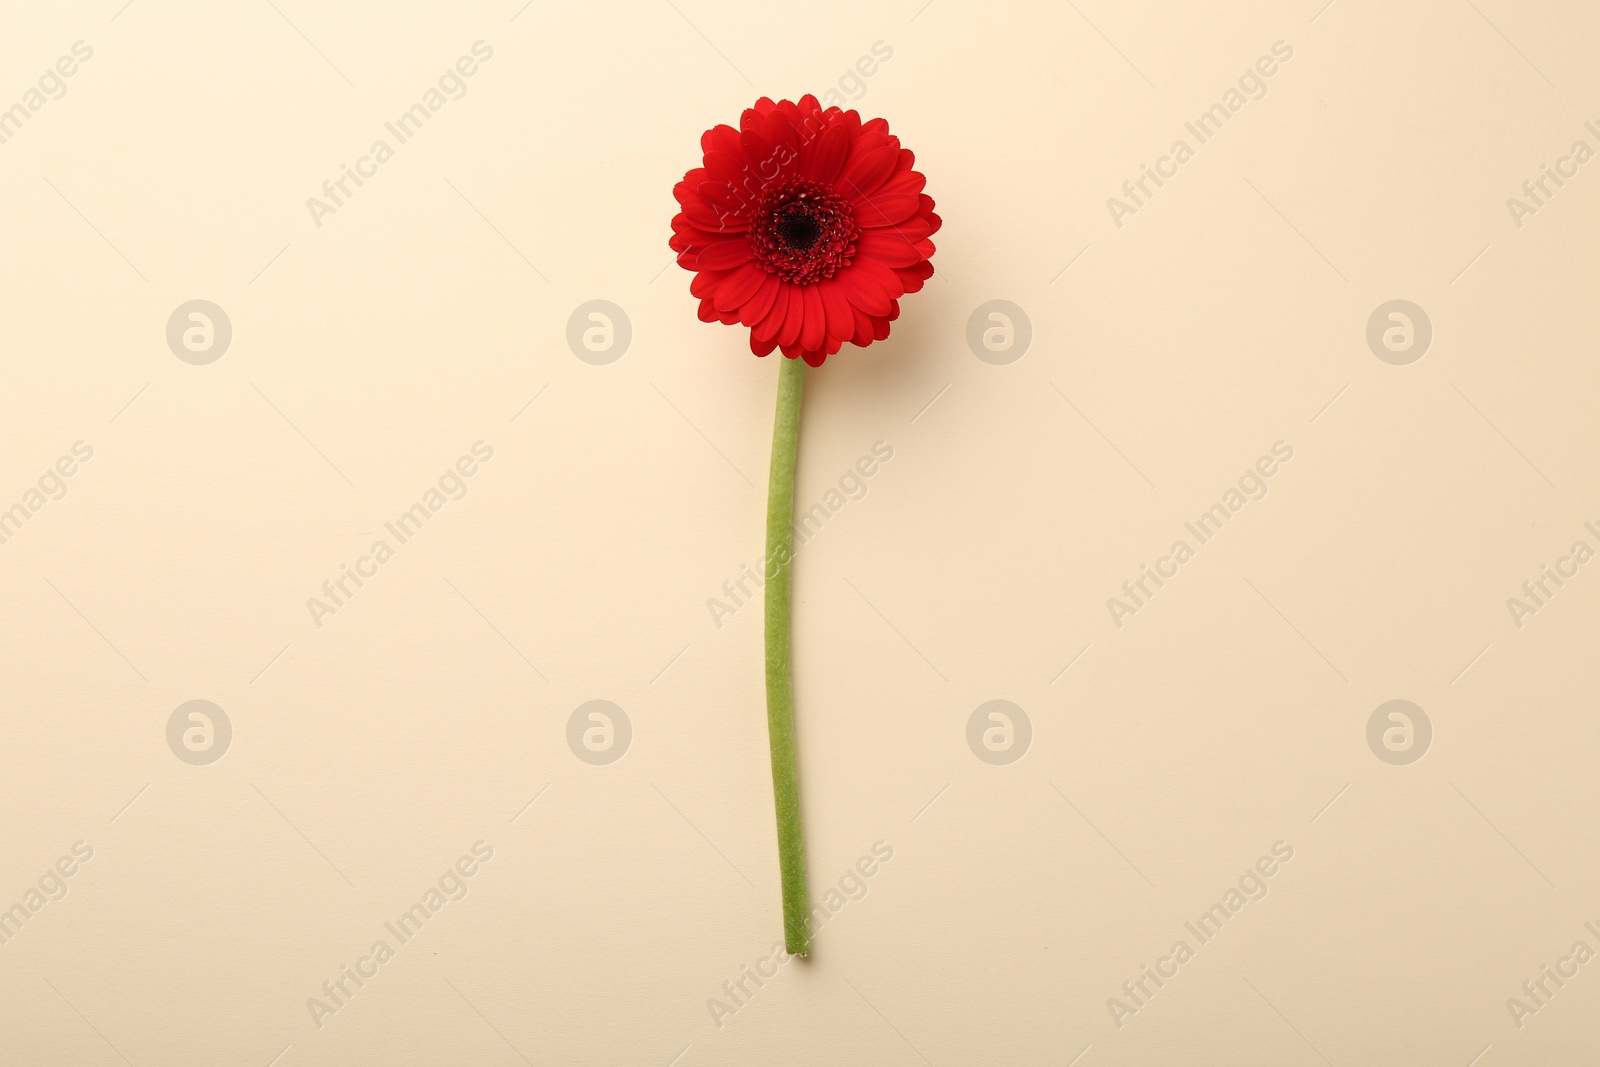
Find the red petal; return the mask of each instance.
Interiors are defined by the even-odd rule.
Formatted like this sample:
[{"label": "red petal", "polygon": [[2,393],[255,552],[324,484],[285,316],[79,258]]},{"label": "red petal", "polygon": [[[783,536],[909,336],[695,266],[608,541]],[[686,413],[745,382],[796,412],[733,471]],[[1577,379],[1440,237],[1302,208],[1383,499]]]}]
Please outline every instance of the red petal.
[{"label": "red petal", "polygon": [[864,311],[858,307],[853,307],[854,331],[850,342],[859,347],[865,347],[873,341],[873,323],[871,317]]},{"label": "red petal", "polygon": [[729,125],[720,124],[702,134],[701,141],[702,152],[708,154],[715,151],[737,154],[738,150],[738,131]]},{"label": "red petal", "polygon": [[788,300],[782,327],[778,334],[779,344],[792,347],[798,341],[804,320],[804,299],[801,286],[789,285],[788,290]]},{"label": "red petal", "polygon": [[855,307],[872,315],[886,315],[890,308],[890,299],[887,293],[860,268],[862,260],[837,273],[834,280]]},{"label": "red petal", "polygon": [[[843,176],[870,154],[886,146],[887,142],[882,136],[870,136],[860,129],[849,131],[850,143],[845,164],[841,171],[841,187]],[[843,187],[842,192],[850,193],[849,187]],[[848,115],[855,115],[851,111]]]},{"label": "red petal", "polygon": [[780,281],[770,311],[752,327],[752,337],[764,341],[770,341],[775,345],[787,314],[789,285]]},{"label": "red petal", "polygon": [[893,172],[898,156],[898,149],[885,145],[852,160],[845,170],[839,183],[849,196],[866,197],[877,191]]},{"label": "red petal", "polygon": [[820,349],[826,337],[827,317],[822,298],[816,285],[809,285],[802,288],[804,299],[804,316],[799,342],[805,350],[815,350]]},{"label": "red petal", "polygon": [[890,268],[874,260],[866,259],[855,262],[852,266],[854,273],[859,273],[875,282],[891,300],[898,298],[905,290],[899,278]]},{"label": "red petal", "polygon": [[849,137],[843,126],[833,125],[824,131],[818,140],[810,171],[811,177],[819,182],[834,183],[845,162],[849,147]]},{"label": "red petal", "polygon": [[925,261],[920,261],[913,266],[906,268],[895,268],[894,272],[899,279],[906,293],[918,292],[923,286],[924,281],[933,275],[933,266]]},{"label": "red petal", "polygon": [[850,302],[835,280],[831,279],[814,286],[818,289],[826,314],[827,335],[830,339],[847,340],[854,334],[854,319]]},{"label": "red petal", "polygon": [[918,198],[910,195],[881,194],[876,197],[858,200],[854,205],[854,217],[857,225],[863,228],[872,228],[890,226],[903,222],[915,215],[918,207]]},{"label": "red petal", "polygon": [[735,311],[756,293],[767,273],[755,263],[747,262],[728,275],[718,286],[713,296],[714,302],[719,309],[725,311]]},{"label": "red petal", "polygon": [[772,157],[772,146],[761,131],[761,123],[759,122],[746,126],[740,134],[740,147],[743,160],[751,169],[758,168]]},{"label": "red petal", "polygon": [[728,276],[727,272],[709,271],[703,271],[695,274],[691,281],[691,294],[698,298],[708,298],[713,294],[720,283]]},{"label": "red petal", "polygon": [[926,183],[926,177],[912,168],[912,153],[902,148],[895,173],[884,184],[878,192],[911,195],[921,193]]},{"label": "red petal", "polygon": [[698,257],[698,265],[700,269],[729,269],[737,267],[750,259],[749,242],[742,237],[731,240],[721,240],[704,246],[700,251]]},{"label": "red petal", "polygon": [[917,215],[898,224],[893,229],[894,234],[914,243],[921,241],[931,235],[937,227],[937,216],[931,221],[927,216]]},{"label": "red petal", "polygon": [[750,198],[729,182],[711,179],[703,182],[694,190],[699,198],[712,208],[719,219],[738,214],[750,204]]},{"label": "red petal", "polygon": [[773,111],[766,116],[763,132],[766,138],[776,150],[780,145],[786,145],[798,155],[799,135],[782,108]]},{"label": "red petal", "polygon": [[699,196],[691,194],[689,198],[681,201],[684,215],[696,226],[713,233],[724,233],[732,231],[745,231],[749,226],[745,220],[729,215],[719,215],[713,207]]},{"label": "red petal", "polygon": [[702,247],[716,240],[727,238],[730,235],[705,230],[693,224],[686,215],[681,212],[673,218],[672,226],[674,233],[669,242],[675,251],[683,251],[692,247]]},{"label": "red petal", "polygon": [[737,150],[731,153],[713,149],[704,154],[704,168],[709,179],[720,181],[734,181],[742,174],[743,168],[742,158]]},{"label": "red petal", "polygon": [[906,267],[918,262],[923,258],[913,244],[890,229],[867,230],[856,242],[858,255],[873,258],[891,267]]},{"label": "red petal", "polygon": [[702,167],[698,167],[687,172],[683,179],[674,186],[674,195],[681,203],[686,201],[686,197],[690,195],[697,186],[708,178],[708,172]]},{"label": "red petal", "polygon": [[748,326],[753,327],[767,315],[781,290],[781,282],[775,274],[768,274],[755,295],[745,302],[741,308],[740,321]]}]

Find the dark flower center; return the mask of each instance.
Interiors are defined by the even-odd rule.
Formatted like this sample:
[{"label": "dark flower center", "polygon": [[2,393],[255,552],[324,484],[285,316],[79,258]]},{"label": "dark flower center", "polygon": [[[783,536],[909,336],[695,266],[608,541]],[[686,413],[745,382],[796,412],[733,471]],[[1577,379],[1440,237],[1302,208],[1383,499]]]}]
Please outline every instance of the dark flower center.
[{"label": "dark flower center", "polygon": [[821,223],[813,216],[792,209],[779,217],[776,223],[777,233],[789,247],[798,251],[809,250],[821,236],[823,231]]},{"label": "dark flower center", "polygon": [[849,202],[838,196],[830,186],[804,179],[788,179],[769,186],[754,214],[750,240],[755,259],[768,271],[793,284],[812,284],[832,277],[839,268],[850,264],[860,233]]}]

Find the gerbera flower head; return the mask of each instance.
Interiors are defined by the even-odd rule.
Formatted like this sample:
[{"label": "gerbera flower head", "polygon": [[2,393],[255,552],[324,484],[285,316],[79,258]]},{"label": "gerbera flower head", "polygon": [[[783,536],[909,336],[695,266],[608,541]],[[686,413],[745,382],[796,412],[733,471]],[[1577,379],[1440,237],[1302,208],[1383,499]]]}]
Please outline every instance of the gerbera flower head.
[{"label": "gerbera flower head", "polygon": [[882,118],[863,122],[857,111],[821,107],[812,94],[796,102],[761,99],[741,116],[739,129],[720,124],[702,134],[703,161],[673,189],[681,210],[673,219],[671,244],[681,266],[695,273],[690,292],[700,299],[700,319],[749,327],[751,350],[760,357],[776,350],[817,367],[848,342],[861,347],[888,336],[903,294],[918,291],[933,272],[931,236],[941,224],[910,151],[901,147]]}]

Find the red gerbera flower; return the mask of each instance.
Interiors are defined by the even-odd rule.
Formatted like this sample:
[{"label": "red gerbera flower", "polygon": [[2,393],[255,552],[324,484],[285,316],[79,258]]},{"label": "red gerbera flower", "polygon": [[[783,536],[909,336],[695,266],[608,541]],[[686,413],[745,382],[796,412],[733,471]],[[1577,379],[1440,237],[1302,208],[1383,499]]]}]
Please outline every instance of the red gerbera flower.
[{"label": "red gerbera flower", "polygon": [[941,224],[910,151],[901,147],[882,118],[863,123],[857,111],[823,107],[809,93],[797,103],[763,98],[742,114],[739,130],[722,124],[702,134],[703,165],[688,172],[673,192],[682,209],[673,220],[671,244],[681,266],[696,273],[690,291],[700,299],[700,319],[749,326],[752,352],[763,357],[779,347],[784,355],[818,367],[847,341],[861,347],[887,337],[903,294],[918,291],[933,272],[931,236]]}]

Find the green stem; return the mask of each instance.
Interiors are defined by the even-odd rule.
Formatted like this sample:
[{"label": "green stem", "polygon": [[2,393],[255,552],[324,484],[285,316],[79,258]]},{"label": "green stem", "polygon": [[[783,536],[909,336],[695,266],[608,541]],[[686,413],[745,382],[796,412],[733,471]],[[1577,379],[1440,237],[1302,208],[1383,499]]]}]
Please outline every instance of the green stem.
[{"label": "green stem", "polygon": [[782,357],[773,434],[767,518],[765,609],[765,652],[768,722],[778,837],[786,949],[790,954],[805,955],[809,952],[809,915],[803,835],[800,810],[791,659],[791,585],[794,501],[800,418],[806,366],[802,360]]}]

